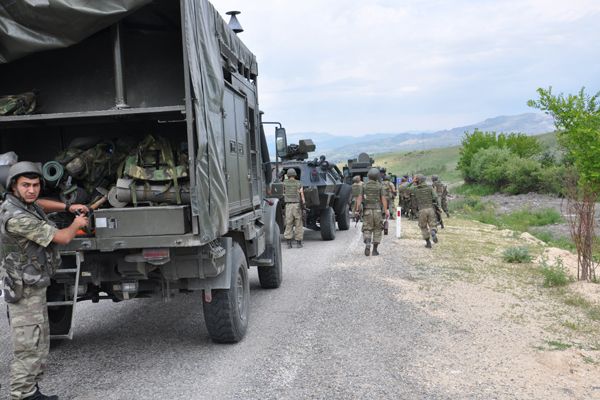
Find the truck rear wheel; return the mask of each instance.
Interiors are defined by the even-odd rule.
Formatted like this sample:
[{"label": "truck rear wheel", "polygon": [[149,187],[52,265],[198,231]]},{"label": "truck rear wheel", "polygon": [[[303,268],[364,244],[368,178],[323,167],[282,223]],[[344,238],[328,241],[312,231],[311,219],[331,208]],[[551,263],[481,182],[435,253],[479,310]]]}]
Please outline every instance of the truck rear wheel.
[{"label": "truck rear wheel", "polygon": [[321,236],[323,240],[335,240],[335,215],[334,211],[332,207],[328,207],[320,211],[320,226]]},{"label": "truck rear wheel", "polygon": [[48,307],[48,317],[49,321],[50,335],[68,335],[71,328],[73,307],[68,305],[63,306],[56,306]]},{"label": "truck rear wheel", "polygon": [[248,268],[245,255],[240,245],[234,242],[232,248],[232,260],[231,285],[229,289],[224,289],[212,290],[212,301],[208,304],[203,298],[203,308],[206,327],[212,340],[218,343],[232,343],[239,342],[244,336],[248,325],[249,303],[249,291]]},{"label": "truck rear wheel", "polygon": [[349,207],[347,203],[342,209],[340,213],[340,214],[337,215],[337,221],[339,229],[343,231],[348,230],[350,227],[350,222]]},{"label": "truck rear wheel", "polygon": [[282,268],[281,245],[281,240],[279,227],[275,226],[273,248],[274,255],[273,253],[274,262],[272,266],[262,266],[258,267],[258,274],[261,287],[265,289],[272,289],[277,288],[281,285],[282,279]]}]

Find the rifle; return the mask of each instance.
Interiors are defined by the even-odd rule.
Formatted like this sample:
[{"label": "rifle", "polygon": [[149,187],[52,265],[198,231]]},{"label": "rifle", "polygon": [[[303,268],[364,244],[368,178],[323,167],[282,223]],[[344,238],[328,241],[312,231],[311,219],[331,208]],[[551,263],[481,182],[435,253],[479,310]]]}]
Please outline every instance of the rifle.
[{"label": "rifle", "polygon": [[389,223],[389,219],[390,218],[386,217],[382,224],[384,235],[388,235]]},{"label": "rifle", "polygon": [[360,212],[355,212],[353,218],[355,223],[355,227],[357,227],[358,223],[362,220]]}]

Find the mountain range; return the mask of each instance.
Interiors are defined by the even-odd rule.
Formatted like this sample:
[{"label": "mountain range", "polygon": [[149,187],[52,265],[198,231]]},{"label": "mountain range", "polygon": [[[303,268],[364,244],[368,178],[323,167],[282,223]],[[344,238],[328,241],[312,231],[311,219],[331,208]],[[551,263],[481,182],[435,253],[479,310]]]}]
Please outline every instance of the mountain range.
[{"label": "mountain range", "polygon": [[[455,146],[460,144],[465,132],[472,132],[476,129],[499,133],[508,133],[517,132],[529,135],[535,135],[555,131],[553,118],[549,115],[538,113],[527,113],[518,115],[493,117],[480,122],[465,126],[433,132],[372,133],[361,137],[337,135],[314,132],[301,132],[287,133],[288,144],[297,143],[301,139],[312,139],[316,146],[316,151],[310,154],[311,158],[325,154],[328,160],[334,162],[344,162],[352,158],[356,158],[360,152],[365,152],[371,155],[384,153],[417,150]],[[274,156],[274,134],[267,128],[267,137],[270,155]]]}]

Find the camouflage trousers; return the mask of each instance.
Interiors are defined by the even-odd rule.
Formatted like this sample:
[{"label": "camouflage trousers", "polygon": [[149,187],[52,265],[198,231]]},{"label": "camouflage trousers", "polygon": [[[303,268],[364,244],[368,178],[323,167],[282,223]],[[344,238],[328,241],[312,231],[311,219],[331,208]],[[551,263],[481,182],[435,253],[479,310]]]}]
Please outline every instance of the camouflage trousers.
[{"label": "camouflage trousers", "polygon": [[376,209],[365,209],[363,213],[363,226],[362,224],[363,239],[365,244],[377,243],[381,242],[383,230],[382,227],[382,215],[380,210]]},{"label": "camouflage trousers", "polygon": [[19,400],[33,394],[36,390],[36,384],[41,378],[46,365],[49,349],[49,326],[46,299],[46,288],[25,287],[23,297],[16,303],[8,304],[8,308],[13,347],[13,359],[10,366],[10,394],[12,400]]},{"label": "camouflage trousers", "polygon": [[395,219],[396,213],[396,211],[394,203],[394,197],[389,197],[388,200],[388,207],[390,214],[390,219]]},{"label": "camouflage trousers", "polygon": [[426,208],[418,211],[418,225],[421,230],[422,236],[424,240],[430,239],[430,230],[437,227],[437,219],[434,210],[431,208]]},{"label": "camouflage trousers", "polygon": [[286,240],[290,240],[293,238],[299,241],[303,240],[303,225],[302,212],[299,203],[289,203],[285,205],[285,226],[284,237]]}]

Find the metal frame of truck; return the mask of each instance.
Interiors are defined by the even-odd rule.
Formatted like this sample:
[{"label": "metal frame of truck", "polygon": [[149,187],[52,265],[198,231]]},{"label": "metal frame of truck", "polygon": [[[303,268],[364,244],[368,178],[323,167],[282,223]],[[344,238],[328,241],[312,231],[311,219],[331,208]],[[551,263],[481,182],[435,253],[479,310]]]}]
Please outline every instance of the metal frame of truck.
[{"label": "metal frame of truck", "polygon": [[[255,59],[206,0],[155,1],[137,0],[137,4],[123,15],[107,17],[103,27],[72,46],[32,54],[0,65],[0,87],[9,94],[37,88],[42,105],[41,114],[0,117],[0,148],[3,152],[12,150],[30,161],[47,161],[77,135],[141,135],[151,129],[188,146],[191,204],[147,207],[103,208],[95,211],[96,230],[94,236],[77,238],[62,249],[63,263],[48,290],[50,323],[52,338],[72,338],[75,305],[79,301],[108,299],[118,301],[160,293],[167,300],[176,292],[201,291],[206,325],[211,338],[218,342],[237,342],[244,336],[248,322],[249,288],[247,270],[249,266],[259,266],[259,280],[263,288],[278,288],[282,278],[280,234],[276,221],[277,199],[264,199],[266,184],[271,180],[268,154],[257,98],[257,68]],[[222,82],[205,74],[212,69],[222,74]],[[216,87],[222,97],[209,93]],[[220,106],[221,120],[214,112]]]}]

